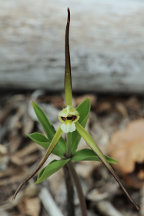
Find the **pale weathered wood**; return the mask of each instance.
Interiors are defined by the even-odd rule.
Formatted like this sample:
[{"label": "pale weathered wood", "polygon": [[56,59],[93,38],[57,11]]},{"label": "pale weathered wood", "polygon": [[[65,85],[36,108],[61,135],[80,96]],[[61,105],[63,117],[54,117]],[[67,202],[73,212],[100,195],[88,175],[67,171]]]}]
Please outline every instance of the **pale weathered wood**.
[{"label": "pale weathered wood", "polygon": [[68,5],[71,9],[71,32],[70,36],[71,42],[71,54],[73,83],[73,90],[78,91],[121,92],[135,92],[144,93],[144,29],[143,25],[144,15],[144,1],[132,0],[134,1],[124,0],[100,0],[74,0],[69,3],[64,0],[9,0],[0,0],[0,88],[20,88],[29,89],[42,88],[54,91],[59,90],[63,90],[64,64],[64,35],[67,13],[66,9]]}]

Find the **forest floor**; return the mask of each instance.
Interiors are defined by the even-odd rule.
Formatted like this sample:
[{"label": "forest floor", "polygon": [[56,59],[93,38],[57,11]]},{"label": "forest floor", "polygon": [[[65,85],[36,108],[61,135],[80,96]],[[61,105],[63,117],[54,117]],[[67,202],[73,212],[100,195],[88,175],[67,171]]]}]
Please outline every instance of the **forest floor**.
[{"label": "forest floor", "polygon": [[[129,202],[111,175],[101,163],[91,161],[85,161],[75,164],[76,171],[80,177],[87,205],[88,212],[88,216],[144,216],[144,98],[139,96],[132,95],[128,96],[97,95],[93,94],[87,95],[74,95],[73,103],[76,107],[85,98],[89,98],[91,102],[91,110],[87,126],[86,127],[93,137],[104,153],[109,155],[119,161],[114,167],[122,181],[132,197],[140,207],[139,214]],[[43,130],[40,126],[32,109],[31,100],[35,101],[40,105],[56,128],[59,123],[57,116],[60,109],[64,108],[64,100],[63,95],[54,95],[39,91],[24,93],[9,93],[1,94],[0,107],[0,215],[3,216],[54,216],[59,216],[66,215],[66,194],[63,170],[59,171],[41,184],[35,185],[35,177],[23,188],[14,201],[11,198],[18,185],[36,166],[44,153],[43,149],[29,139],[26,135],[35,132],[39,132]],[[81,216],[77,195],[75,193],[75,200],[76,216]],[[79,149],[87,146],[81,139]],[[57,213],[53,214],[52,208],[49,208],[49,206],[55,208]],[[55,158],[52,154],[49,159],[49,161]]]}]

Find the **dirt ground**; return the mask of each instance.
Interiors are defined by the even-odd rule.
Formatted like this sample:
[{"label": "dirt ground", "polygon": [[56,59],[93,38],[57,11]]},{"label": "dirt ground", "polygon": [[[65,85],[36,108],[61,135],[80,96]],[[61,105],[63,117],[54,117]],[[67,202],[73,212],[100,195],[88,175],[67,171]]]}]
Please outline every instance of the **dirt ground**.
[{"label": "dirt ground", "polygon": [[[132,197],[140,207],[139,214],[129,202],[113,178],[101,163],[91,161],[86,161],[75,164],[76,170],[80,177],[86,201],[89,216],[144,216],[144,124],[144,98],[139,96],[131,95],[127,96],[99,95],[90,94],[88,95],[74,95],[73,103],[76,107],[84,98],[89,97],[91,104],[91,110],[89,119],[86,127],[105,154],[107,154],[119,161],[114,167],[122,181]],[[57,116],[59,111],[64,105],[63,95],[54,95],[39,91],[29,92],[14,93],[9,92],[1,94],[0,107],[0,215],[3,216],[55,216],[59,216],[66,215],[66,193],[63,173],[62,169],[41,184],[35,185],[36,176],[28,183],[18,195],[17,199],[12,201],[11,197],[19,184],[36,166],[42,157],[44,150],[32,141],[25,135],[34,132],[43,132],[32,109],[31,100],[35,101],[40,105],[56,128],[59,123]],[[81,215],[79,207],[79,203],[76,193],[75,200],[76,216]],[[87,146],[81,139],[79,149]],[[55,156],[51,155],[48,161],[52,160]],[[54,214],[52,209],[56,209]]]}]

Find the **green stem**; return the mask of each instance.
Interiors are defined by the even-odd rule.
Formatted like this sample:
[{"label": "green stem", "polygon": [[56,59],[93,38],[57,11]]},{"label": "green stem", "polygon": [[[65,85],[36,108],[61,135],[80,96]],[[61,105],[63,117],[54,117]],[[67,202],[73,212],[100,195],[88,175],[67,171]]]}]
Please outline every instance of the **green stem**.
[{"label": "green stem", "polygon": [[70,171],[67,165],[65,165],[63,169],[64,169],[64,176],[66,188],[67,194],[67,216],[75,216],[75,212],[74,199],[74,191],[72,179]]},{"label": "green stem", "polygon": [[78,176],[73,166],[72,162],[69,162],[68,165],[68,167],[73,178],[76,188],[80,203],[81,210],[82,214],[82,216],[87,216],[87,209],[85,200],[82,189],[80,181]]},{"label": "green stem", "polygon": [[67,157],[70,157],[72,152],[72,133],[67,133],[67,139],[66,152]]}]

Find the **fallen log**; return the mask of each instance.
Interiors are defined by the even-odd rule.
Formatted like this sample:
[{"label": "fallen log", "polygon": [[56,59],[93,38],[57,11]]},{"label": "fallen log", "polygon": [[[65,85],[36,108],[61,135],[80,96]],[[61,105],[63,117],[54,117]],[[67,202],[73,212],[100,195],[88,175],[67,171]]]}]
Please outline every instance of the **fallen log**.
[{"label": "fallen log", "polygon": [[[133,93],[144,93],[144,30],[143,26],[144,14],[144,2],[135,0],[131,1],[105,0],[100,1],[96,0],[82,0],[75,0],[68,5],[71,9],[71,27],[70,38],[71,56],[73,83],[73,87],[74,91],[112,92]],[[66,9],[67,5],[64,0],[60,1],[55,0],[51,1],[21,0],[9,0],[0,2],[0,88],[19,89],[46,89],[52,91],[58,91],[63,90],[64,64],[64,35],[67,13]]]}]

